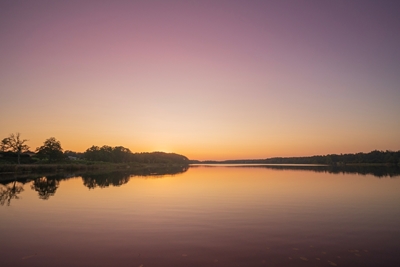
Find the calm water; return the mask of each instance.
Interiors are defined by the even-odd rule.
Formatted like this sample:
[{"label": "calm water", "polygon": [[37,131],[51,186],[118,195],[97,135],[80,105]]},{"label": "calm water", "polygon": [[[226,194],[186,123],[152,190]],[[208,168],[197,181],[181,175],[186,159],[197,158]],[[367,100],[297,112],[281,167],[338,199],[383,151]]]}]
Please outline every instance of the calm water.
[{"label": "calm water", "polygon": [[217,166],[195,166],[172,174],[139,176],[120,173],[71,177],[39,177],[30,181],[0,183],[2,195],[0,210],[0,266],[229,266],[400,266],[400,176],[374,175],[367,171],[362,175],[356,171],[343,173],[328,172],[320,169],[244,167]]}]

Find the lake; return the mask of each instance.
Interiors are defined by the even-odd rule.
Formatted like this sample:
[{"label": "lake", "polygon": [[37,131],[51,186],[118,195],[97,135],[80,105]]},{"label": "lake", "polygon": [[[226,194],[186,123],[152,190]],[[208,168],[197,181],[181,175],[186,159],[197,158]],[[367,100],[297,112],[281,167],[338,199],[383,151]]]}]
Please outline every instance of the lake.
[{"label": "lake", "polygon": [[400,176],[390,171],[358,168],[342,171],[319,166],[192,166],[175,171],[140,173],[118,173],[42,176],[16,181],[5,181],[0,184],[1,195],[0,218],[0,266],[134,266],[138,267],[167,266],[400,266]]}]

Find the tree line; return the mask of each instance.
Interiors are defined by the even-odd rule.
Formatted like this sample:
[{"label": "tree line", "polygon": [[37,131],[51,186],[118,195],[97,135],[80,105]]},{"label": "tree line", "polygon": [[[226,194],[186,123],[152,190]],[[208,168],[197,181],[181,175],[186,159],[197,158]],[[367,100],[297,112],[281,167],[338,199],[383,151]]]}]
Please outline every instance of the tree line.
[{"label": "tree line", "polygon": [[342,154],[339,155],[337,154],[319,155],[306,157],[277,157],[265,159],[234,160],[218,161],[191,161],[191,163],[218,164],[310,164],[333,165],[360,164],[379,164],[396,165],[400,165],[400,151],[381,151],[375,150],[368,153]]},{"label": "tree line", "polygon": [[7,137],[3,139],[0,144],[0,154],[2,161],[14,161],[15,157],[18,164],[21,164],[21,158],[23,158],[24,163],[31,163],[30,157],[34,154],[37,159],[42,160],[46,160],[50,162],[56,162],[62,160],[64,157],[63,150],[61,147],[61,143],[53,137],[51,137],[45,140],[43,145],[35,149],[35,153],[30,151],[30,147],[25,143],[29,140],[25,139],[22,139],[20,133],[12,134]]},{"label": "tree line", "polygon": [[92,161],[98,161],[118,163],[138,162],[139,163],[179,163],[188,164],[190,160],[185,156],[174,153],[156,152],[151,152],[133,153],[127,148],[120,146],[113,147],[104,145],[103,147],[93,146],[87,149],[82,155],[85,159]]},{"label": "tree line", "polygon": [[69,150],[63,151],[60,141],[53,137],[51,137],[45,140],[42,146],[36,148],[35,152],[29,151],[30,147],[26,143],[28,139],[22,139],[20,133],[11,134],[0,142],[0,163],[33,163],[37,162],[42,163],[53,163],[65,161],[84,161],[118,163],[131,163],[135,162],[140,163],[164,163],[168,164],[172,163],[187,164],[189,163],[189,159],[185,156],[174,153],[155,152],[133,153],[129,149],[122,146],[113,147],[105,145],[101,147],[93,146],[89,148],[83,153]]}]

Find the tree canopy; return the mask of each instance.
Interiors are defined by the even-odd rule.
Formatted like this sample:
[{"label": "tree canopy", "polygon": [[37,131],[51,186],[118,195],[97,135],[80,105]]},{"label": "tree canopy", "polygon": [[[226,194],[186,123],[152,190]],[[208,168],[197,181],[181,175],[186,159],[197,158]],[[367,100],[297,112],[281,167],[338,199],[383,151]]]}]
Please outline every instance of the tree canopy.
[{"label": "tree canopy", "polygon": [[44,142],[43,146],[37,148],[36,151],[38,157],[43,160],[48,160],[49,162],[53,162],[58,161],[64,159],[63,149],[62,149],[60,141],[56,140],[54,137],[50,137]]},{"label": "tree canopy", "polygon": [[0,149],[3,153],[8,151],[12,152],[17,153],[18,157],[18,164],[20,164],[20,157],[21,153],[28,151],[29,147],[29,146],[24,143],[28,141],[27,139],[21,139],[20,137],[20,133],[13,134],[13,133],[8,136],[2,140],[0,145]]},{"label": "tree canopy", "polygon": [[85,151],[84,156],[87,160],[94,161],[98,161],[120,163],[128,162],[149,163],[169,163],[188,164],[189,162],[188,158],[182,155],[177,154],[173,153],[157,152],[145,153],[133,153],[127,148],[120,146],[115,147],[107,146],[97,147],[99,146],[93,146]]}]

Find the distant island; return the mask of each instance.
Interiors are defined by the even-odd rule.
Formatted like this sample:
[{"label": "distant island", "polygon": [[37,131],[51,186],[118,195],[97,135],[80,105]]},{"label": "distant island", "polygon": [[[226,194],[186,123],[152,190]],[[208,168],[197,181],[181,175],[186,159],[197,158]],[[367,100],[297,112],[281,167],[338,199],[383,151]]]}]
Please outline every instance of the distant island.
[{"label": "distant island", "polygon": [[312,164],[337,166],[342,165],[391,165],[389,166],[400,165],[400,151],[381,151],[375,150],[368,153],[343,154],[337,155],[339,154],[318,155],[305,157],[276,157],[264,159],[250,159],[228,160],[221,161],[207,160],[203,161],[195,160],[190,161],[191,164]]}]

